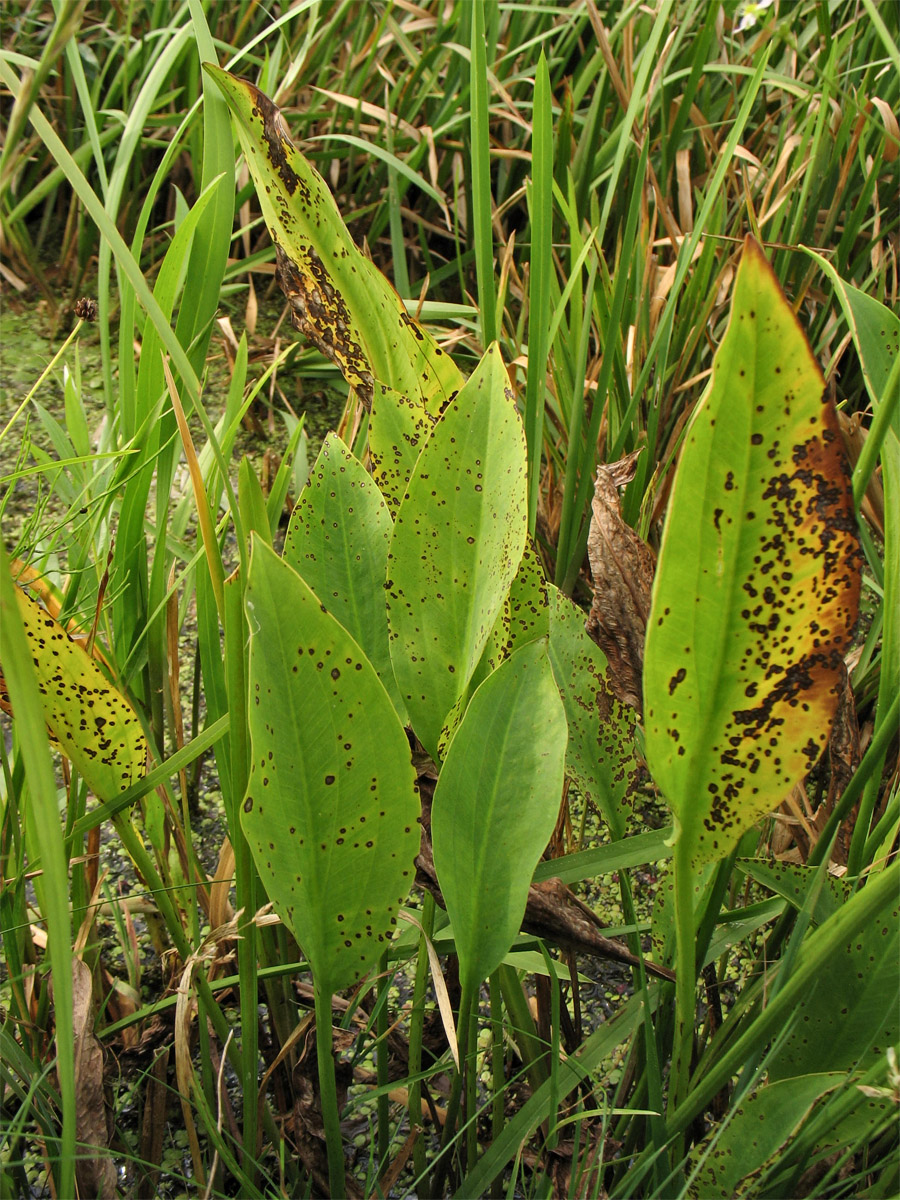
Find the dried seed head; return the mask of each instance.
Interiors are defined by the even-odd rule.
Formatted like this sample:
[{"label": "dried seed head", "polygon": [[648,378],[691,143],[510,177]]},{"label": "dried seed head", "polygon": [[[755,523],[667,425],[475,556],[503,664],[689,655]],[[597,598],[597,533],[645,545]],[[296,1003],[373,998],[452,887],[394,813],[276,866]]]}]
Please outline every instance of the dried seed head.
[{"label": "dried seed head", "polygon": [[86,297],[82,297],[75,304],[75,314],[79,319],[91,322],[95,321],[98,316],[98,305],[96,300]]}]

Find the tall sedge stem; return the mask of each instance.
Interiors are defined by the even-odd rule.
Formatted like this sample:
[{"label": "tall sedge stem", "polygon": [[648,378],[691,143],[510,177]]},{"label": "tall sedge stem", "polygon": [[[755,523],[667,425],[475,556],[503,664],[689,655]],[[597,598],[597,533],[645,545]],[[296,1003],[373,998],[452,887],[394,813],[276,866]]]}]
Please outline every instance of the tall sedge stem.
[{"label": "tall sedge stem", "polygon": [[[242,1086],[246,1097],[252,1097],[258,1079],[258,962],[257,929],[253,919],[257,906],[255,869],[240,824],[238,807],[246,789],[249,767],[249,743],[247,727],[247,667],[245,643],[245,625],[242,608],[244,587],[240,573],[236,572],[224,583],[226,666],[226,681],[231,716],[231,794],[227,797],[230,837],[235,860],[235,879],[237,907],[244,912],[246,921],[237,944],[238,964],[240,980]],[[257,1105],[245,1102],[243,1110],[243,1143],[242,1166],[252,1174],[257,1138]]]},{"label": "tall sedge stem", "polygon": [[448,1149],[455,1136],[455,1129],[459,1113],[461,1093],[466,1070],[472,1068],[469,1062],[470,1038],[470,1017],[473,1007],[474,994],[472,988],[463,988],[460,1004],[457,1027],[459,1066],[453,1077],[446,1113],[441,1149],[442,1154],[432,1179],[431,1194],[435,1196],[441,1196],[450,1160]]},{"label": "tall sedge stem", "polygon": [[[492,1133],[495,1140],[500,1136],[504,1126],[505,1054],[503,1038],[502,1003],[501,982],[497,971],[490,975],[491,1051],[491,1088],[492,1096],[491,1113]],[[498,1176],[492,1183],[489,1192],[491,1197],[503,1196],[502,1177]]]},{"label": "tall sedge stem", "polygon": [[[687,1094],[693,1039],[695,996],[695,925],[690,850],[683,838],[676,843],[674,860],[675,880],[676,948],[676,991],[675,1024],[668,1104],[669,1113],[674,1112]],[[673,1164],[681,1158],[677,1147],[672,1147]]]},{"label": "tall sedge stem", "polygon": [[469,1014],[468,1027],[464,1035],[465,1053],[460,1045],[460,1058],[465,1080],[465,1105],[464,1109],[465,1131],[465,1172],[474,1166],[478,1156],[477,1127],[477,1011],[474,1004]]},{"label": "tall sedge stem", "polygon": [[471,44],[471,88],[470,129],[473,219],[480,328],[483,348],[487,348],[497,337],[495,277],[493,263],[492,207],[490,169],[489,98],[483,0],[476,0],[472,7]]},{"label": "tall sedge stem", "polygon": [[332,993],[314,980],[317,1058],[320,1100],[325,1133],[329,1171],[329,1188],[332,1198],[346,1195],[344,1157],[337,1097],[332,1028]]},{"label": "tall sedge stem", "polygon": [[3,441],[16,421],[42,386],[45,381],[80,332],[84,321],[80,319],[71,333],[46,367],[41,373],[34,385],[19,405],[3,429],[0,433],[0,444]]},{"label": "tall sedge stem", "polygon": [[[389,1071],[387,1037],[389,1026],[387,1002],[390,977],[388,966],[387,951],[379,959],[379,976],[377,986],[377,994],[379,1002],[376,1023],[377,1044],[376,1055],[377,1082],[380,1089],[386,1088],[389,1078]],[[379,1172],[385,1169],[389,1158],[391,1137],[390,1126],[389,1098],[385,1090],[378,1096],[377,1115],[377,1148]]]},{"label": "tall sedge stem", "polygon": [[[423,902],[421,922],[423,934],[420,938],[415,978],[409,1037],[409,1072],[413,1081],[409,1088],[409,1109],[410,1129],[421,1122],[422,1084],[417,1077],[421,1070],[424,1022],[425,996],[429,970],[426,939],[431,938],[433,931],[435,903],[433,896],[426,891]],[[416,1140],[413,1152],[413,1158],[416,1176],[421,1178],[427,1169],[424,1143],[421,1137]]]}]

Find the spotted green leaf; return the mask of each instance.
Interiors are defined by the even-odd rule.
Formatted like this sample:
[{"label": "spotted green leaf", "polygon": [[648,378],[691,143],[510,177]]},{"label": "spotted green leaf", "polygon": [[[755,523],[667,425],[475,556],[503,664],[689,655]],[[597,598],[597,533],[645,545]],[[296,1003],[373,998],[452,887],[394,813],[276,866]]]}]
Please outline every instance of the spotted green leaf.
[{"label": "spotted green leaf", "polygon": [[[692,1152],[689,1162],[694,1168],[687,1194],[693,1200],[731,1200],[738,1197],[754,1197],[774,1194],[771,1190],[760,1186],[768,1169],[784,1163],[794,1139],[809,1126],[812,1116],[824,1106],[830,1094],[846,1089],[847,1077],[843,1073],[817,1072],[783,1080],[761,1087],[730,1114],[726,1124],[713,1130]],[[891,1115],[889,1102],[883,1099],[868,1099],[855,1089],[849,1095],[857,1102],[848,1115],[846,1105],[841,1109],[845,1118],[836,1124],[833,1116],[826,1118],[823,1141],[808,1142],[802,1154],[806,1161],[814,1150],[840,1147],[857,1138],[867,1145],[877,1129],[888,1125]]]},{"label": "spotted green leaf", "polygon": [[[549,618],[546,580],[533,539],[528,535],[526,539],[523,554],[507,595],[504,599],[468,687],[469,694],[519,646],[546,636],[549,632]],[[445,729],[441,744],[449,741],[464,710],[468,696],[461,696]]]},{"label": "spotted green leaf", "polygon": [[366,653],[404,722],[406,715],[391,668],[384,590],[384,581],[392,524],[384,499],[369,473],[334,433],[329,433],[293,513],[285,540],[284,557]]},{"label": "spotted green leaf", "polygon": [[321,988],[333,992],[350,985],[370,969],[384,949],[397,913],[410,888],[418,842],[418,806],[407,738],[383,685],[362,650],[291,566],[255,537],[248,577],[246,605],[250,633],[249,718],[252,769],[240,817],[265,889],[307,956]]},{"label": "spotted green leaf", "polygon": [[864,884],[805,937],[790,966],[790,975],[771,1004],[770,1020],[778,1013],[778,1005],[788,1006],[792,1024],[786,1038],[780,1039],[766,1062],[770,1080],[800,1074],[816,1069],[845,1070],[883,1064],[886,1051],[897,1044],[900,1028],[897,1000],[900,972],[898,949],[900,938],[900,865],[896,860],[879,871],[869,873]]},{"label": "spotted green leaf", "polygon": [[[772,1052],[768,1062],[769,1078],[778,1079],[822,1069],[846,1070],[874,1065],[900,1037],[900,1025],[896,1000],[900,985],[900,905],[895,895],[886,899],[883,905],[850,940],[821,958],[815,987],[797,1001],[793,1026]],[[739,867],[757,881],[791,902],[797,908],[807,904],[813,925],[820,927],[854,901],[854,883],[826,874],[822,879],[821,870],[796,863],[739,859]],[[801,959],[810,952],[807,944],[800,948]]]},{"label": "spotted green leaf", "polygon": [[818,925],[836,913],[852,894],[852,888],[846,881],[827,874],[820,879],[820,868],[784,861],[756,859],[738,859],[736,866],[753,879],[786,899],[799,910],[808,900],[811,890],[815,887],[810,917],[813,924]]},{"label": "spotted green leaf", "polygon": [[376,384],[369,423],[368,442],[373,477],[385,498],[392,517],[395,517],[422,446],[429,435],[437,418],[428,412],[422,404],[396,392],[382,384]]},{"label": "spotted green leaf", "polygon": [[[823,1069],[834,1070],[866,1069],[882,1059],[888,1047],[900,1041],[900,1011],[896,1000],[900,991],[900,899],[895,891],[857,934],[817,964],[816,985],[796,1001],[793,1024],[786,1037],[779,1041],[767,1064],[770,1079],[779,1079]],[[830,899],[835,914],[854,902],[853,888],[848,882],[829,879],[822,888],[826,901],[818,906],[817,917]],[[814,952],[811,939],[799,949],[799,964]],[[799,868],[800,873],[811,872],[811,868]],[[826,920],[818,925],[819,930],[828,925]],[[780,891],[788,891],[783,882]]]},{"label": "spotted green leaf", "polygon": [[635,715],[633,709],[622,704],[614,695],[608,683],[608,664],[604,654],[585,630],[585,613],[555,587],[550,586],[550,660],[566,713],[568,726],[567,773],[585,797],[596,805],[616,837],[624,836],[628,799],[636,781],[638,767],[634,752]]},{"label": "spotted green leaf", "polygon": [[550,614],[548,602],[548,585],[538,550],[533,538],[529,534],[519,567],[510,587],[509,606],[509,624],[507,648],[508,653],[528,642],[547,635],[550,631]]},{"label": "spotted green leaf", "polygon": [[521,559],[526,535],[526,455],[524,433],[499,350],[494,344],[454,401],[447,407],[421,451],[396,518],[388,562],[386,591],[394,672],[415,731],[429,753],[435,755],[446,718],[467,687],[491,633]]},{"label": "spotted green leaf", "polygon": [[565,716],[547,656],[546,639],[524,645],[494,671],[474,694],[447,751],[435,791],[432,812],[432,833],[435,867],[453,927],[464,994],[472,989],[501,963],[520,928],[532,875],[555,826],[562,789],[566,741]]},{"label": "spotted green leaf", "polygon": [[144,776],[148,755],[148,745],[137,715],[123,695],[110,683],[96,662],[47,611],[17,586],[15,592],[36,670],[45,720],[48,730],[66,756],[74,763],[96,797],[102,801],[110,800]]},{"label": "spotted green leaf", "polygon": [[376,380],[419,402],[436,414],[463,382],[457,368],[423,328],[407,315],[406,308],[389,282],[352,241],[332,195],[320,175],[292,144],[283,115],[273,102],[252,84],[206,62],[203,67],[220,88],[230,108],[269,232],[275,244],[278,280],[291,303],[293,324],[324,354],[335,363],[366,404],[370,406]]},{"label": "spotted green leaf", "polygon": [[673,809],[684,851],[695,864],[724,857],[747,828],[773,809],[812,768],[826,744],[838,697],[841,665],[856,621],[860,584],[858,540],[836,418],[815,358],[758,245],[748,238],[737,274],[729,326],[715,359],[712,380],[689,425],[667,515],[648,624],[644,670],[647,757],[654,777]]}]

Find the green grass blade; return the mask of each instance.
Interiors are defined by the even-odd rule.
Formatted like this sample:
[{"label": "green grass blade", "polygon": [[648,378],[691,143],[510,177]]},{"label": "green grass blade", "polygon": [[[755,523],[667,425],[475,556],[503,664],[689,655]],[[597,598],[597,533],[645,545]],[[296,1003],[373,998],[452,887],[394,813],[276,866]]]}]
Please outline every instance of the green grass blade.
[{"label": "green grass blade", "polygon": [[58,1079],[62,1105],[62,1127],[56,1188],[60,1196],[75,1196],[74,1169],[76,1150],[76,1114],[71,938],[68,890],[68,869],[64,850],[57,795],[39,690],[4,547],[0,541],[0,656],[15,718],[16,732],[29,783],[33,835],[40,852],[42,868],[40,890],[48,932],[48,959],[53,977]]},{"label": "green grass blade", "polygon": [[528,363],[524,421],[529,461],[528,500],[528,530],[534,536],[541,474],[541,458],[548,343],[546,315],[550,308],[550,275],[552,263],[552,192],[554,166],[550,82],[546,59],[542,50],[535,79],[532,149],[531,240],[529,288]]},{"label": "green grass blade", "polygon": [[[221,286],[228,258],[234,217],[235,158],[228,106],[220,91],[208,76],[203,75],[203,150],[202,169],[198,192],[204,192],[215,180],[219,181],[213,200],[198,225],[193,242],[184,299],[176,329],[181,344],[190,348],[189,356],[198,374],[205,360],[213,318],[219,303]],[[200,0],[189,0],[194,37],[200,62],[215,58],[215,48]]]},{"label": "green grass blade", "polygon": [[[109,228],[115,229],[135,158],[140,156],[141,141],[145,133],[147,121],[160,91],[187,43],[189,31],[182,29],[176,32],[163,47],[129,109],[104,197],[105,224],[99,220],[79,190],[79,186],[87,187],[87,180],[81,180],[78,187],[68,165],[44,139],[60,166],[64,169],[72,187],[79,195],[103,235],[98,255],[98,302],[100,311],[99,324],[106,399],[110,412],[114,410],[114,385],[109,337],[111,255],[115,258],[120,291],[125,299],[132,290],[142,305],[146,308],[141,292],[132,279],[132,273],[114,239],[109,237]],[[139,272],[140,252],[139,246],[134,256],[128,255]],[[127,344],[130,350],[132,343],[131,338]]]},{"label": "green grass blade", "polygon": [[[468,1200],[472,1197],[484,1195],[489,1184],[517,1152],[541,1122],[549,1116],[554,1091],[548,1078],[507,1123],[500,1137],[496,1139],[475,1166],[465,1177],[454,1195],[454,1200]],[[623,1044],[643,1020],[644,997],[634,996],[618,1013],[585,1041],[576,1055],[571,1056],[559,1069],[556,1084],[558,1099],[562,1101],[619,1045]],[[651,1004],[655,1006],[660,990],[655,987],[650,989]]]},{"label": "green grass blade", "polygon": [[481,345],[485,348],[497,339],[496,295],[493,260],[492,195],[490,157],[489,94],[484,21],[484,0],[472,0],[470,62],[470,126],[472,213],[472,236],[475,252],[481,339]]},{"label": "green grass blade", "polygon": [[339,142],[355,147],[364,153],[382,161],[393,171],[413,184],[438,205],[442,206],[446,204],[446,197],[429,183],[420,172],[411,167],[388,148],[353,135],[341,133],[330,133],[310,138],[312,142],[320,141]]},{"label": "green grass blade", "polygon": [[76,822],[71,834],[73,839],[77,839],[135,803],[187,767],[224,737],[228,733],[230,719],[227,713],[211,723],[193,739],[159,765],[155,767],[142,779],[107,802],[87,813]]},{"label": "green grass blade", "polygon": [[863,0],[864,7],[887,52],[896,74],[900,74],[900,49],[897,44],[892,38],[885,22],[874,0]]}]

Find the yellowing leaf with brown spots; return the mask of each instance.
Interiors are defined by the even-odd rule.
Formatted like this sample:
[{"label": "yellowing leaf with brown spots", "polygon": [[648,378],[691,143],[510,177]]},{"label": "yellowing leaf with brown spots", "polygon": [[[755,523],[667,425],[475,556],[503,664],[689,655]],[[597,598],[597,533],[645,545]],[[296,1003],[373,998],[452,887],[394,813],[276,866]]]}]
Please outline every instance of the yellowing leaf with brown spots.
[{"label": "yellowing leaf with brown spots", "polygon": [[109,800],[142,778],[147,761],[148,745],[136,713],[122,694],[112,686],[97,664],[49,613],[17,586],[16,594],[38,679],[45,722],[51,735],[78,770],[98,800]]},{"label": "yellowing leaf with brown spots", "polygon": [[275,243],[277,277],[291,305],[293,325],[338,367],[369,408],[377,380],[437,414],[464,382],[452,359],[439,348],[429,333],[408,315],[404,304],[387,279],[353,242],[333,197],[321,176],[292,144],[284,117],[274,103],[252,84],[206,62],[203,67],[220,88],[230,108],[267,227]]},{"label": "yellowing leaf with brown spots", "polygon": [[715,359],[712,381],[690,422],[669,506],[648,621],[644,670],[647,756],[654,778],[671,806],[694,864],[726,856],[746,829],[775,808],[812,767],[827,743],[840,688],[840,667],[856,622],[860,585],[858,538],[835,412],[824,396],[824,380],[804,335],[757,243],[747,238],[735,284],[730,322]]}]

